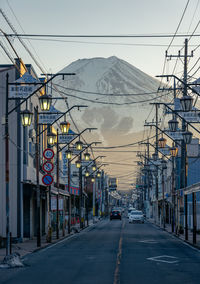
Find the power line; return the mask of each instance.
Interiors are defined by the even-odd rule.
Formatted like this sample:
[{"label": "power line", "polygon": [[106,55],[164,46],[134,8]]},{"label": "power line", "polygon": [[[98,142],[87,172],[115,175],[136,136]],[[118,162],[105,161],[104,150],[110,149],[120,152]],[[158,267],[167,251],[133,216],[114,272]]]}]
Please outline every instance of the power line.
[{"label": "power line", "polygon": [[140,96],[154,94],[158,91],[157,90],[150,92],[139,93],[135,94],[127,93],[123,94],[107,93],[94,92],[82,90],[66,87],[59,84],[55,84],[54,82],[54,86],[55,85],[69,91],[69,90],[72,91],[88,94],[104,96],[120,96],[118,97],[125,96]]},{"label": "power line", "polygon": [[[148,138],[146,139],[144,139],[133,143],[121,145],[114,146],[104,147],[94,147],[94,149],[111,149],[118,148],[129,147],[142,143],[140,142],[144,142],[148,140]],[[149,137],[149,139],[152,139],[156,137],[156,135],[152,135],[154,136]]]},{"label": "power line", "polygon": [[[101,42],[83,41],[63,40],[55,39],[37,38],[31,38],[28,37],[23,39],[27,40],[40,41],[55,42],[68,43],[83,44],[100,45],[106,45],[123,46],[135,46],[142,47],[140,46],[147,47],[166,47],[169,45],[167,44],[160,44],[146,43],[148,44],[140,43],[133,43],[111,42]],[[176,44],[174,45],[170,45],[173,47],[179,47],[183,45]],[[192,45],[191,46],[195,47],[198,45]]]},{"label": "power line", "polygon": [[116,105],[120,106],[125,105],[129,105],[141,103],[145,103],[162,97],[168,95],[166,94],[165,94],[158,96],[155,98],[148,99],[140,101],[129,102],[125,103],[116,103],[112,102],[98,101],[93,100],[84,98],[82,97],[80,97],[66,93],[62,91],[59,91],[66,96],[72,97],[78,99],[94,103],[108,105]]},{"label": "power line", "polygon": [[[23,38],[32,37],[54,38],[174,38],[175,36],[178,37],[187,37],[192,35],[190,34],[147,34],[135,34],[125,35],[127,34],[121,35],[118,34],[114,35],[110,34],[106,35],[105,34],[101,35],[93,34],[90,35],[86,34],[81,35],[79,34],[75,35],[73,34],[69,35],[71,34],[18,34],[18,36]],[[7,35],[11,37],[15,37],[16,35],[11,33]],[[192,36],[199,37],[200,37],[200,34],[196,34]],[[187,0],[189,1],[191,0]]]},{"label": "power line", "polygon": [[185,7],[182,15],[176,30],[168,47],[167,50],[168,51],[174,39],[174,38],[179,36],[177,33],[180,26],[184,17],[186,11],[189,3],[191,1],[189,0],[188,0]]}]

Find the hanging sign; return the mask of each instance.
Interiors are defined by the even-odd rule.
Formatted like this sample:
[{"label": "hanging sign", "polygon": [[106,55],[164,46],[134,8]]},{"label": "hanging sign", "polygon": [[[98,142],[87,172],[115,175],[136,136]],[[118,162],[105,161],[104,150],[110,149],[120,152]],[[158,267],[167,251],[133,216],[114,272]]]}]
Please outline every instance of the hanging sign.
[{"label": "hanging sign", "polygon": [[60,134],[58,137],[58,143],[63,144],[68,144],[69,143],[75,138],[76,134],[75,135],[71,134]]},{"label": "hanging sign", "polygon": [[89,161],[82,160],[81,162],[82,166],[86,167],[90,165],[92,165],[91,160]]},{"label": "hanging sign", "polygon": [[181,112],[178,114],[188,122],[193,123],[199,123],[200,121],[200,111],[198,110],[194,111],[184,112]]},{"label": "hanging sign", "polygon": [[43,170],[48,173],[52,172],[54,167],[53,163],[49,161],[46,161],[43,165]]},{"label": "hanging sign", "polygon": [[164,147],[166,148],[159,148],[159,150],[163,155],[170,156],[171,155],[170,150],[170,148],[168,147]]},{"label": "hanging sign", "polygon": [[54,155],[54,151],[52,149],[48,148],[46,149],[45,149],[43,153],[43,157],[48,160],[49,160],[53,159]]},{"label": "hanging sign", "polygon": [[[14,83],[22,83],[22,85],[9,85],[9,98],[26,98],[35,91],[38,87],[38,86],[33,84],[35,83],[41,82],[33,77],[33,76],[26,72],[23,76],[16,80]],[[34,83],[32,84],[34,85],[26,84],[27,83]]]},{"label": "hanging sign", "polygon": [[183,140],[183,136],[181,132],[179,131],[174,132],[167,130],[164,131],[168,134],[166,135],[168,135],[172,138],[171,139],[176,141],[177,140]]},{"label": "hanging sign", "polygon": [[77,150],[76,148],[72,148],[69,150],[71,150],[73,155],[79,155],[82,150]]},{"label": "hanging sign", "polygon": [[54,179],[53,178],[50,174],[47,174],[43,176],[42,181],[44,185],[49,186],[53,183]]},{"label": "hanging sign", "polygon": [[43,113],[39,114],[39,124],[53,124],[55,121],[56,120],[60,118],[63,114],[58,111],[55,107],[51,105],[50,109],[48,110],[50,111],[45,111],[45,113]]},{"label": "hanging sign", "polygon": [[56,113],[49,113],[48,115],[48,112],[44,114],[39,114],[39,124],[53,124],[55,120],[56,120],[62,116],[62,114]]}]

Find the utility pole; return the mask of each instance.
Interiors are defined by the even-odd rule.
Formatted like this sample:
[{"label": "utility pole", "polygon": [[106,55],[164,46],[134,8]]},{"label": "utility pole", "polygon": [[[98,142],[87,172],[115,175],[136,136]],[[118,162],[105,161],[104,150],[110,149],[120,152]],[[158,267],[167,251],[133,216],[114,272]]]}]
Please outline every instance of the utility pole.
[{"label": "utility pole", "polygon": [[96,179],[93,184],[93,224],[95,222],[96,208],[95,209],[96,197]]},{"label": "utility pole", "polygon": [[[149,170],[147,167],[147,198],[149,205],[148,204],[148,209],[149,219],[150,217],[150,181]],[[149,154],[149,136],[147,139],[147,162],[148,162],[150,157]]]},{"label": "utility pole", "polygon": [[68,203],[68,234],[72,233],[71,232],[71,194],[70,187],[71,175],[70,177],[71,173],[71,163],[69,157],[68,159],[68,190],[69,194]]},{"label": "utility pole", "polygon": [[[182,140],[181,143],[181,160],[180,187],[181,188],[183,189],[187,187],[187,174],[186,170],[187,166],[187,149],[184,140]],[[181,55],[179,50],[179,52],[178,55],[168,55],[166,51],[166,57],[169,57],[170,59],[173,57],[183,57],[184,59],[184,69],[183,88],[183,96],[187,96],[187,65],[188,57],[192,57],[193,56],[193,52],[191,55],[188,55],[188,39],[185,39],[184,48],[184,55]],[[188,212],[188,208],[187,195],[184,195],[184,199],[185,217],[185,240],[188,240],[188,222],[187,218]],[[183,119],[182,121],[182,132],[185,132],[186,130],[186,123]]]},{"label": "utility pole", "polygon": [[[158,169],[156,166],[156,171],[155,180],[156,184],[155,193],[156,198],[155,207],[155,222],[158,223],[158,216],[159,218],[158,213],[159,213],[158,206]],[[155,105],[156,109],[156,120],[155,124],[156,130],[156,138],[155,155],[156,159],[158,159],[158,111],[159,103],[153,103],[151,104]]]},{"label": "utility pole", "polygon": [[[181,182],[182,180],[181,188],[186,188],[187,186],[187,181],[186,164],[187,163],[186,156],[186,151],[187,151],[185,142],[182,139],[181,156]],[[185,84],[184,85],[183,91],[183,95],[187,96],[187,64],[188,46],[188,41],[189,40],[185,39],[185,45],[184,64],[184,76],[183,80]],[[188,208],[187,195],[185,195],[185,236],[185,240],[188,240],[188,222],[187,218],[188,212]],[[182,120],[182,130],[183,132],[186,131],[186,124],[184,120]]]},{"label": "utility pole", "polygon": [[[83,227],[83,196],[82,181],[82,163],[79,169],[79,180],[80,196],[79,211],[80,225],[80,229],[84,228]],[[79,157],[80,163],[82,160],[82,154],[81,152]]]},{"label": "utility pole", "polygon": [[[156,167],[156,219],[158,223],[159,219],[158,221],[159,214],[158,205],[158,167]],[[156,159],[158,159],[158,106],[160,105],[156,104],[155,107],[156,105],[156,150],[155,148]]]},{"label": "utility pole", "polygon": [[40,155],[39,148],[40,150],[39,139],[39,124],[38,122],[39,118],[38,109],[38,105],[36,108],[36,115],[35,120],[36,126],[36,156],[35,154],[36,160],[36,198],[37,208],[36,212],[37,220],[37,247],[40,247],[41,245],[41,236],[40,219],[40,189],[39,178],[40,160]]},{"label": "utility pole", "polygon": [[10,238],[10,211],[9,184],[9,135],[8,112],[8,89],[9,75],[7,72],[6,77],[6,106],[5,133],[5,165],[6,163],[5,169],[5,173],[6,191],[6,255],[8,255],[11,253]]},{"label": "utility pole", "polygon": [[57,130],[57,141],[56,145],[57,155],[56,154],[57,158],[57,168],[56,172],[57,188],[57,197],[56,195],[57,199],[55,200],[57,200],[57,204],[56,219],[56,238],[59,239],[59,185],[60,187],[59,182],[59,143],[58,134],[59,136],[58,132],[58,128]]}]

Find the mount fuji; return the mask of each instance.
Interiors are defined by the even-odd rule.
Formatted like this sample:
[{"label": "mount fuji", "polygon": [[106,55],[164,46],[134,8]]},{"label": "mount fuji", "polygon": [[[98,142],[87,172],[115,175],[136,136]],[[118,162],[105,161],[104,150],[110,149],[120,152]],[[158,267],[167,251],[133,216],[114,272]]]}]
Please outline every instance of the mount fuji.
[{"label": "mount fuji", "polygon": [[[77,123],[82,125],[82,127],[93,126],[97,126],[101,132],[107,131],[119,131],[124,133],[141,131],[146,117],[150,108],[149,103],[154,97],[156,100],[156,93],[159,86],[159,81],[156,80],[125,61],[114,56],[107,58],[102,58],[80,59],[72,63],[68,66],[59,72],[68,73],[75,72],[76,76],[66,76],[64,80],[60,79],[56,79],[56,87],[60,92],[60,94],[65,95],[68,99],[69,106],[76,104],[87,104],[88,108],[84,110],[81,114],[76,114]],[[56,107],[63,111],[65,107],[64,104],[59,102]]]},{"label": "mount fuji", "polygon": [[[80,131],[85,128],[90,127],[95,127],[99,129],[91,133],[87,136],[87,141],[102,141],[102,146],[109,146],[133,143],[134,142],[142,139],[142,132],[145,120],[153,108],[149,103],[156,100],[157,94],[157,90],[160,84],[159,81],[141,71],[127,62],[113,56],[108,58],[102,58],[80,59],[71,63],[59,72],[68,73],[75,72],[76,76],[65,76],[63,81],[59,76],[55,81],[53,89],[56,96],[63,96],[67,98],[68,107],[75,105],[87,105],[88,107],[79,111],[73,110],[70,117],[67,118],[71,123],[72,130],[74,127],[72,117]],[[59,99],[56,104],[56,108],[62,111],[66,111],[66,104]],[[109,153],[108,155],[112,161],[121,158],[121,155],[115,156]],[[130,160],[130,152],[127,157],[124,154],[122,160],[125,157]],[[148,119],[153,118],[154,112],[152,112]],[[115,171],[120,170],[116,168]]]}]

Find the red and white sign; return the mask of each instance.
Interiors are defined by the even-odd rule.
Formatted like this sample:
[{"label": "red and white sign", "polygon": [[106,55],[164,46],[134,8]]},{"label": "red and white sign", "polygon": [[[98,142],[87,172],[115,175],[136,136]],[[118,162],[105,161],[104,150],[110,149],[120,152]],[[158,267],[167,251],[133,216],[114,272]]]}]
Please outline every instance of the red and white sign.
[{"label": "red and white sign", "polygon": [[54,166],[52,162],[48,161],[46,161],[43,165],[43,170],[48,173],[52,172],[54,168]]},{"label": "red and white sign", "polygon": [[48,148],[46,149],[45,149],[43,153],[43,157],[48,160],[49,160],[53,159],[54,155],[54,151],[52,149]]},{"label": "red and white sign", "polygon": [[52,176],[53,175],[47,174],[43,176],[42,181],[44,185],[49,186],[53,183],[54,180]]}]

